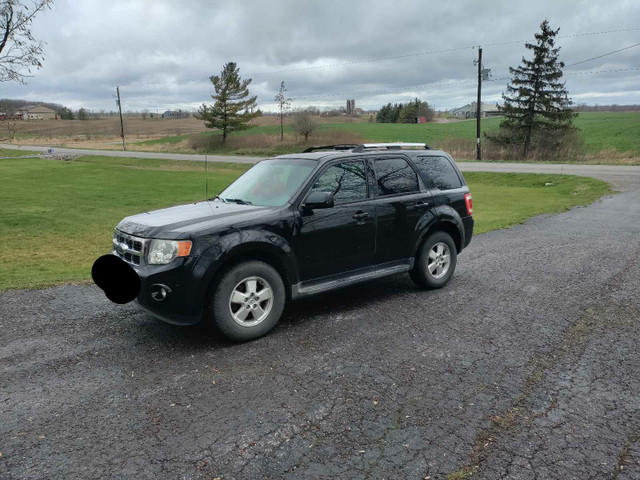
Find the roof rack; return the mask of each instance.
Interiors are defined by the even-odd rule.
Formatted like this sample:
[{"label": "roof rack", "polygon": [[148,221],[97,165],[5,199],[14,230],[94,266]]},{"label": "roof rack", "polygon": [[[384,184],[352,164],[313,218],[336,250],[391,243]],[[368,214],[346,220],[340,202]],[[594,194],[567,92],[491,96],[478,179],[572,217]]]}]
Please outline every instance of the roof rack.
[{"label": "roof rack", "polygon": [[354,152],[361,152],[370,149],[376,149],[399,150],[405,148],[414,148],[431,149],[426,143],[405,143],[397,142],[395,143],[377,143],[355,144],[343,144],[319,146],[310,147],[304,150],[303,153],[309,153],[318,150],[325,150],[329,149],[334,150],[351,150]]},{"label": "roof rack", "polygon": [[407,143],[397,142],[395,143],[372,143],[362,144],[353,149],[354,152],[360,152],[366,149],[376,149],[399,150],[405,148],[414,148],[431,149],[426,143]]},{"label": "roof rack", "polygon": [[359,146],[358,144],[337,144],[335,145],[315,146],[305,149],[302,153],[308,153],[312,152],[316,150],[324,150],[328,149],[337,150],[351,150]]}]

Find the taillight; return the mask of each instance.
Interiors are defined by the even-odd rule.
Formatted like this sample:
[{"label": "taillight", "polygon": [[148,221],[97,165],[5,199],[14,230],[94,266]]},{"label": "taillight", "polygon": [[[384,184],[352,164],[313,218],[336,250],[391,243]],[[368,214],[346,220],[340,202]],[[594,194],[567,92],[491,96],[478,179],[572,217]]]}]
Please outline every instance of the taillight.
[{"label": "taillight", "polygon": [[473,213],[473,208],[472,195],[468,193],[464,195],[464,197],[466,208],[468,215],[472,215]]}]

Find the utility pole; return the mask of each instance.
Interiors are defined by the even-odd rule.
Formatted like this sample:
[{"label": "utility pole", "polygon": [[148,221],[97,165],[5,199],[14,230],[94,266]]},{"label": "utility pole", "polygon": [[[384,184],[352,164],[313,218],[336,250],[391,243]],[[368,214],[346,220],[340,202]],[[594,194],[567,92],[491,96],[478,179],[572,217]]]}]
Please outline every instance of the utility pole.
[{"label": "utility pole", "polygon": [[119,108],[119,114],[121,126],[121,136],[122,138],[123,150],[126,150],[126,148],[124,130],[122,112],[121,104],[121,100],[119,90],[119,86],[117,86],[117,98],[116,102]]},{"label": "utility pole", "polygon": [[477,160],[481,160],[481,109],[482,103],[481,97],[482,75],[483,74],[482,67],[482,49],[483,48],[479,47],[478,54],[478,76],[477,99],[476,115],[477,117]]}]

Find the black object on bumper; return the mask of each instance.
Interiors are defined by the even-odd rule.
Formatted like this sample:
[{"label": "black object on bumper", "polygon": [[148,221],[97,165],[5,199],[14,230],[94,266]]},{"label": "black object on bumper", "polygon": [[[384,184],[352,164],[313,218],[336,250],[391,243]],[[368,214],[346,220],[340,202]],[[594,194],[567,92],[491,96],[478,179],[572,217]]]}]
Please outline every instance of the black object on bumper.
[{"label": "black object on bumper", "polygon": [[92,268],[92,277],[95,284],[103,290],[108,299],[115,303],[122,304],[128,303],[135,299],[140,291],[141,287],[141,282],[139,277],[135,270],[128,264],[117,256],[110,254],[102,256],[95,261]]}]

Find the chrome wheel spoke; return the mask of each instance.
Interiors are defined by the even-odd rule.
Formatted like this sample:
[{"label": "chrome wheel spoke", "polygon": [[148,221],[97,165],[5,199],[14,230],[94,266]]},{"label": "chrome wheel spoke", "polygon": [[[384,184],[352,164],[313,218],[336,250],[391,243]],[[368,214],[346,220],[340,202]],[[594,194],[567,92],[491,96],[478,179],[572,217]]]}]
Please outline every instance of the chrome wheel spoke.
[{"label": "chrome wheel spoke", "polygon": [[437,269],[437,264],[434,262],[430,264],[429,263],[428,268],[431,274],[434,274],[436,269]]},{"label": "chrome wheel spoke", "polygon": [[247,298],[245,293],[234,290],[231,297],[230,302],[234,304],[242,304],[245,302],[245,298]]},{"label": "chrome wheel spoke", "polygon": [[257,280],[253,278],[245,281],[246,289],[247,293],[251,294],[255,294],[257,290]]},{"label": "chrome wheel spoke", "polygon": [[256,296],[257,296],[259,302],[262,302],[268,300],[272,298],[272,293],[270,288],[263,288],[261,291],[257,292]]},{"label": "chrome wheel spoke", "polygon": [[261,306],[259,305],[254,309],[253,308],[253,313],[254,319],[261,319],[264,315],[265,317],[265,312]]},{"label": "chrome wheel spoke", "polygon": [[438,255],[433,248],[429,253],[429,258],[432,260],[436,260],[438,256]]},{"label": "chrome wheel spoke", "polygon": [[244,321],[247,317],[250,311],[250,310],[246,308],[243,306],[236,312],[234,316],[237,320]]}]

